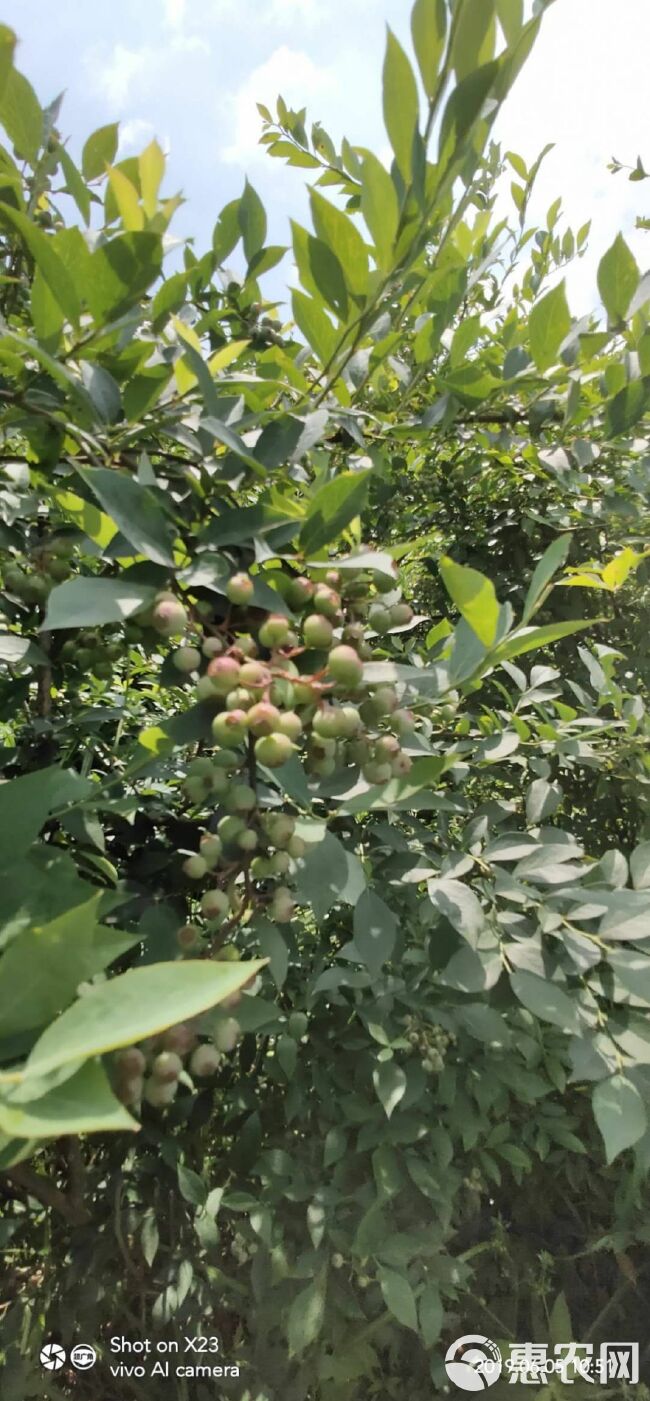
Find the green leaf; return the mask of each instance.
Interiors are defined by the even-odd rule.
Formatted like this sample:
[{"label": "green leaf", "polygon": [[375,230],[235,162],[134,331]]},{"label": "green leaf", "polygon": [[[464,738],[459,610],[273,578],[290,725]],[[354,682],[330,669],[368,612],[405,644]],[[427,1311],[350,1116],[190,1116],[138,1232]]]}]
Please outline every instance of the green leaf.
[{"label": "green leaf", "polygon": [[610,321],[616,323],[624,319],[633,296],[639,283],[640,273],[637,262],[620,232],[600,262],[597,274],[598,289]]},{"label": "green leaf", "polygon": [[96,248],[79,274],[79,288],[96,323],[102,326],[107,318],[116,316],[137,303],[143,293],[160,274],[162,251],[160,236],[148,231],[137,231],[118,235]]},{"label": "green leaf", "polygon": [[68,319],[74,323],[78,321],[80,313],[80,303],[75,284],[65,264],[56,251],[56,237],[46,237],[26,215],[4,204],[0,208],[0,217],[11,224],[17,231],[39,269],[54,298]]},{"label": "green leaf", "polygon": [[165,157],[157,141],[154,139],[139,156],[138,161],[142,202],[146,216],[150,219],[155,216],[158,205],[158,193],[165,169]]},{"label": "green leaf", "polygon": [[337,348],[339,338],[335,329],[321,305],[313,298],[296,289],[292,293],[292,307],[294,321],[309,345],[314,351],[323,366],[327,365],[334,355]]},{"label": "green leaf", "polygon": [[645,841],[636,846],[629,857],[630,873],[633,885],[636,890],[644,890],[650,888],[650,841]]},{"label": "green leaf", "polygon": [[326,1272],[322,1269],[312,1282],[296,1296],[289,1311],[287,1327],[287,1337],[290,1357],[299,1357],[320,1335],[324,1321],[326,1292]]},{"label": "green leaf", "polygon": [[533,359],[538,369],[543,372],[556,362],[559,348],[569,332],[571,325],[571,319],[566,299],[565,284],[564,280],[534,306],[530,314],[528,326],[530,348]]},{"label": "green leaf", "polygon": [[393,247],[397,233],[399,217],[399,208],[395,186],[387,170],[373,153],[366,151],[362,164],[362,177],[361,210],[375,246],[377,266],[386,271],[391,268]]},{"label": "green leaf", "polygon": [[397,921],[394,914],[380,897],[373,890],[365,890],[361,894],[354,911],[354,943],[357,951],[371,974],[377,975],[383,965],[390,957],[394,947],[397,933]]},{"label": "green leaf", "polygon": [[500,608],[492,582],[476,570],[456,563],[444,555],[439,562],[439,568],[447,591],[459,610],[462,616],[485,647],[491,647],[497,635]]},{"label": "green leaf", "polygon": [[139,1125],[113,1095],[106,1073],[100,1064],[89,1061],[67,1080],[40,1097],[23,1104],[9,1093],[0,1099],[0,1127],[4,1132],[20,1138],[39,1139],[93,1132],[113,1132],[139,1129]]},{"label": "green leaf", "polygon": [[351,521],[361,514],[365,506],[372,473],[370,469],[357,472],[342,472],[324,485],[313,498],[300,533],[300,545],[306,554],[315,553],[338,538]]},{"label": "green leaf", "polygon": [[404,1327],[417,1331],[418,1325],[415,1297],[408,1281],[404,1276],[380,1264],[378,1272],[378,1278],[383,1298],[387,1308],[392,1315]]},{"label": "green leaf", "polygon": [[561,566],[565,563],[571,543],[571,535],[559,535],[545,551],[538,563],[532,576],[524,605],[522,617],[522,622],[526,623],[535,612],[544,600],[549,582]]},{"label": "green leaf", "polygon": [[94,976],[138,942],[138,937],[97,924],[97,907],[102,897],[99,892],[84,904],[44,924],[24,931],[12,939],[0,962],[0,1003],[4,1008],[1,1030],[7,1035],[41,1027],[59,1013],[73,1000],[79,983]]},{"label": "green leaf", "polygon": [[386,1114],[389,1119],[406,1092],[406,1076],[404,1070],[393,1060],[381,1062],[373,1071],[373,1083],[378,1097]]},{"label": "green leaf", "polygon": [[510,975],[510,982],[516,997],[533,1015],[558,1027],[565,1031],[579,1033],[581,1025],[575,1004],[566,992],[556,984],[529,972],[519,971]]},{"label": "green leaf", "polygon": [[119,386],[111,374],[101,366],[88,361],[82,361],[80,367],[83,382],[95,410],[95,418],[100,424],[113,423],[121,416],[122,408]]},{"label": "green leaf", "polygon": [[299,890],[311,905],[316,919],[320,922],[334,905],[339,903],[355,905],[366,884],[365,874],[358,858],[346,849],[334,835],[328,832],[322,841],[310,846],[297,871],[296,880]]},{"label": "green leaf", "polygon": [[14,54],[17,40],[14,31],[4,24],[0,24],[0,111],[4,93],[11,74]]},{"label": "green leaf", "polygon": [[244,191],[238,204],[238,224],[242,238],[245,256],[249,264],[253,257],[264,245],[267,229],[267,223],[266,214],[261,199],[250,183],[246,179]]},{"label": "green leaf", "polygon": [[383,113],[386,130],[401,174],[406,185],[411,182],[414,140],[419,121],[419,100],[416,82],[409,59],[393,32],[388,27],[386,50],[383,71]]},{"label": "green leaf", "polygon": [[74,200],[86,224],[90,222],[91,198],[85,182],[65,148],[61,146],[58,151],[58,155],[64,175],[68,192]]},{"label": "green leaf", "polygon": [[569,620],[564,622],[528,628],[520,628],[498,646],[492,654],[491,661],[504,661],[559,640],[574,633],[607,621],[604,617],[584,620]]},{"label": "green leaf", "polygon": [[0,632],[0,664],[37,666],[48,664],[48,658],[39,646],[28,638],[15,633]]},{"label": "green leaf", "polygon": [[195,1206],[204,1206],[207,1198],[208,1188],[200,1174],[180,1164],[177,1171],[177,1177],[180,1193],[184,1200]]},{"label": "green leaf", "polygon": [[55,587],[49,595],[43,630],[50,631],[65,628],[91,627],[109,622],[121,622],[153,603],[157,590],[153,586],[132,582],[124,575],[117,579],[86,577],[79,575]]},{"label": "green leaf", "polygon": [[211,1008],[241,988],[242,984],[264,966],[263,959],[234,964],[192,960],[180,962],[159,963],[136,968],[93,987],[49,1026],[32,1050],[24,1068],[24,1075],[44,1074],[68,1063],[100,1054],[158,1034],[179,1021],[190,1019]]},{"label": "green leaf", "polygon": [[447,25],[447,13],[445,0],[416,0],[411,15],[411,29],[413,44],[425,92],[430,99],[436,94],[440,61],[444,51]]},{"label": "green leaf", "polygon": [[119,127],[117,123],[110,123],[99,128],[92,133],[85,142],[82,153],[82,172],[85,179],[91,181],[106,174],[107,167],[111,165],[117,152],[119,136]]},{"label": "green leaf", "polygon": [[447,175],[454,165],[461,163],[468,150],[468,139],[483,110],[499,72],[499,65],[495,61],[484,65],[462,80],[451,94],[446,104],[441,124],[439,143],[439,164],[441,177]]},{"label": "green leaf", "polygon": [[637,1088],[624,1074],[618,1073],[596,1085],[592,1093],[592,1105],[595,1119],[604,1141],[607,1164],[613,1162],[618,1155],[640,1139],[648,1127],[645,1106]]},{"label": "green leaf", "polygon": [[320,295],[340,320],[346,320],[348,313],[348,292],[340,261],[327,243],[311,234],[300,225],[292,220],[293,250],[302,285],[309,292]]},{"label": "green leaf", "polygon": [[485,927],[485,917],[481,904],[471,888],[460,881],[446,877],[429,881],[428,888],[430,897],[433,904],[447,919],[458,932],[472,945],[476,944],[478,937]]},{"label": "green leaf", "polygon": [[[14,68],[5,69],[5,78],[4,87],[0,101],[0,122],[4,128],[18,156],[29,161],[32,165],[36,164],[43,137],[44,115],[35,93],[29,81]],[[6,36],[12,32],[3,25],[5,63],[7,54]]]},{"label": "green leaf", "polygon": [[607,403],[605,417],[605,433],[611,438],[627,433],[642,418],[650,404],[650,376],[630,382]]},{"label": "green leaf", "polygon": [[0,861],[3,866],[8,859],[12,862],[35,841],[50,812],[64,806],[69,802],[83,800],[92,790],[92,784],[74,771],[56,767],[51,767],[37,770],[8,781],[0,782]]},{"label": "green leaf", "polygon": [[106,512],[137,551],[158,564],[173,568],[174,559],[169,530],[165,515],[152,490],[143,486],[133,477],[116,469],[76,467],[78,474]]},{"label": "green leaf", "polygon": [[336,257],[342,269],[346,284],[354,296],[364,297],[368,289],[369,276],[368,255],[362,236],[349,216],[344,213],[321,195],[318,191],[310,189],[310,199],[313,222],[317,236],[331,251]]},{"label": "green leaf", "polygon": [[458,8],[458,16],[451,53],[451,63],[459,82],[491,60],[494,54],[495,34],[494,0],[464,0]]},{"label": "green leaf", "polygon": [[426,1348],[432,1348],[437,1342],[441,1332],[444,1316],[444,1312],[438,1287],[432,1283],[425,1286],[418,1303],[419,1331]]}]

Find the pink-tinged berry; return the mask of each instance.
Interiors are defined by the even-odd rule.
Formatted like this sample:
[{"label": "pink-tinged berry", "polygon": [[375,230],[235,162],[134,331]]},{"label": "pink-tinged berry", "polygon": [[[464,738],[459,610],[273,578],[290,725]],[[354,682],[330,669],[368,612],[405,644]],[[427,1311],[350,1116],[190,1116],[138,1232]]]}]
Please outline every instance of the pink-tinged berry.
[{"label": "pink-tinged berry", "polygon": [[215,716],[212,722],[212,735],[216,742],[228,748],[237,748],[247,735],[247,713],[242,710],[223,711]]},{"label": "pink-tinged berry", "polygon": [[254,584],[250,577],[244,573],[236,573],[228,582],[226,586],[226,596],[231,603],[237,605],[244,605],[248,603],[252,600],[254,593]]},{"label": "pink-tinged berry", "polygon": [[216,693],[225,696],[237,684],[239,679],[240,665],[234,657],[224,656],[215,658],[209,662],[207,672]]},{"label": "pink-tinged berry", "polygon": [[256,736],[270,735],[280,723],[280,711],[269,702],[261,701],[252,706],[248,713],[248,726],[251,732]]},{"label": "pink-tinged berry", "polygon": [[291,632],[289,620],[283,614],[270,614],[259,629],[259,640],[264,647],[271,648],[283,645]]},{"label": "pink-tinged berry", "polygon": [[187,614],[185,608],[179,601],[172,597],[165,596],[159,599],[154,605],[151,617],[154,629],[162,635],[168,637],[177,636],[183,633],[187,625]]}]

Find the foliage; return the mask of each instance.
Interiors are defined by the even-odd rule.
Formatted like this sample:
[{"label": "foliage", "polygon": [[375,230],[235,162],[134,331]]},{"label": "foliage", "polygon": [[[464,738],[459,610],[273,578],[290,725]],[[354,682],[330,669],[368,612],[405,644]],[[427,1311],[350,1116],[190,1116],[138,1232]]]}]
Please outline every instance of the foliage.
[{"label": "foliage", "polygon": [[[287,250],[267,244],[266,211],[251,184],[219,214],[210,251],[168,261],[166,235],[179,198],[166,194],[160,147],[117,161],[117,127],[93,132],[76,164],[58,130],[58,104],[42,110],[2,31],[2,256],[0,532],[3,546],[0,825],[2,888],[0,1164],[7,1207],[0,1227],[17,1299],[2,1323],[7,1398],[48,1393],[36,1360],[43,1335],[106,1342],[111,1333],[218,1333],[223,1354],[239,1360],[246,1401],[340,1401],[430,1392],[444,1383],[443,1344],[471,1326],[503,1339],[598,1335],[608,1298],[643,1300],[649,1146],[650,850],[646,632],[650,290],[620,235],[598,264],[604,318],[572,319],[561,271],[585,251],[589,229],[563,229],[559,201],[536,228],[527,213],[539,165],[491,143],[490,128],[540,28],[517,4],[467,1],[416,0],[411,28],[417,68],[389,32],[382,88],[392,167],[287,108],[261,109],[268,154],[309,171],[312,229],[291,225],[297,280],[288,323],[259,286]],[[112,1381],[107,1361],[63,1386],[79,1398]],[[122,1376],[123,1395],[143,1395],[139,1382]]]}]

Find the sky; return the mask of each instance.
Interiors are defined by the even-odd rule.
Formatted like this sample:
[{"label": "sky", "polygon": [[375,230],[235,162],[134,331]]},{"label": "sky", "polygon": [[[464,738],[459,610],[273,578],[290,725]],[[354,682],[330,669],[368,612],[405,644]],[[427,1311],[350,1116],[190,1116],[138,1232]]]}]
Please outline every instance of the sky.
[{"label": "sky", "polygon": [[[259,191],[269,214],[269,242],[288,243],[290,216],[307,223],[304,172],[267,157],[257,143],[261,125],[255,102],[273,103],[280,92],[291,107],[307,105],[309,119],[319,120],[337,141],[345,134],[353,145],[366,145],[388,160],[387,138],[382,124],[380,78],[387,22],[408,45],[410,0],[112,0],[105,4],[60,0],[55,7],[41,0],[6,0],[0,16],[21,39],[17,64],[28,76],[44,105],[62,90],[66,92],[59,125],[77,156],[88,133],[108,121],[121,121],[121,154],[137,152],[155,135],[169,155],[165,193],[182,192],[186,201],[173,222],[176,234],[194,237],[199,252],[206,248],[220,208],[240,192],[246,175]],[[539,216],[560,195],[567,220],[575,228],[592,218],[589,255],[568,271],[569,298],[574,315],[582,316],[597,306],[596,263],[621,228],[644,271],[650,266],[650,233],[634,230],[636,215],[650,216],[650,182],[634,183],[606,171],[612,154],[631,166],[639,154],[650,169],[650,126],[645,98],[650,47],[650,0],[556,0],[543,21],[541,36],[498,120],[495,136],[531,163],[545,143],[556,143],[544,164],[532,213]]]}]

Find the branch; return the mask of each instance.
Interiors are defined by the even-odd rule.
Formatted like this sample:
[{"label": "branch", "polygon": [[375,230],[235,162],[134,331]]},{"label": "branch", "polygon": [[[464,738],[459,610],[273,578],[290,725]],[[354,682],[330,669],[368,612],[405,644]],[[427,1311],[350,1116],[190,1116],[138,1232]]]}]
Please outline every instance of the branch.
[{"label": "branch", "polygon": [[6,1177],[25,1195],[33,1197],[46,1207],[53,1210],[65,1219],[70,1226],[77,1226],[85,1224],[90,1220],[90,1213],[83,1203],[74,1199],[73,1192],[68,1196],[43,1176],[25,1164],[18,1164],[7,1172]]}]

